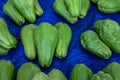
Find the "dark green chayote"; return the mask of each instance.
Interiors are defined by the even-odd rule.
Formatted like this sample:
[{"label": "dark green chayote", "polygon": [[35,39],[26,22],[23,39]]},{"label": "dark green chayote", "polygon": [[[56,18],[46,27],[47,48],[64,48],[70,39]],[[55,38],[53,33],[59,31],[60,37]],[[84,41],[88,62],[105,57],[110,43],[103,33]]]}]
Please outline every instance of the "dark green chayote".
[{"label": "dark green chayote", "polygon": [[86,65],[82,64],[76,64],[73,69],[70,76],[70,80],[89,80],[92,75],[92,72]]},{"label": "dark green chayote", "polygon": [[104,71],[100,71],[96,74],[94,74],[90,80],[113,80],[112,76],[110,74],[106,73],[102,72]]},{"label": "dark green chayote", "polygon": [[115,21],[108,19],[104,19],[106,20],[100,20],[95,22],[94,26],[94,30],[98,33],[100,37],[104,42],[105,43],[115,52],[118,53],[120,53],[120,28],[119,24]]},{"label": "dark green chayote", "polygon": [[37,50],[38,54],[39,64],[43,67],[49,67],[52,62],[53,57],[54,53],[58,40],[58,34],[57,29],[50,24],[46,22],[42,23],[35,29],[34,34],[35,43]]},{"label": "dark green chayote", "polygon": [[38,67],[34,64],[30,62],[26,63],[24,63],[19,69],[17,73],[17,77],[16,80],[32,80],[32,78],[38,73],[42,71],[38,68],[40,67]]},{"label": "dark green chayote", "polygon": [[10,62],[12,61],[6,60],[0,60],[0,80],[14,80],[15,76],[15,72],[14,65]]},{"label": "dark green chayote", "polygon": [[59,71],[61,70],[56,69],[52,69],[48,74],[48,77],[52,80],[67,80],[67,79],[63,73],[64,72]]},{"label": "dark green chayote", "polygon": [[68,50],[69,45],[72,38],[72,32],[68,25],[64,23],[60,22],[56,24],[55,23],[55,27],[58,31],[58,35],[59,39],[58,37],[58,42],[56,50],[56,54],[55,55],[60,58],[63,58],[67,56]]},{"label": "dark green chayote", "polygon": [[113,62],[111,63],[106,67],[103,69],[104,72],[110,74],[113,78],[113,80],[120,80],[120,64],[116,62]]},{"label": "dark green chayote", "polygon": [[104,41],[103,43],[98,36],[94,31],[88,30],[84,32],[83,32],[80,37],[80,42],[83,48],[88,51],[91,52],[91,53],[96,55],[100,57],[105,59],[109,59],[109,58],[111,55],[111,51],[107,45],[105,43],[104,45]]},{"label": "dark green chayote", "polygon": [[26,57],[31,60],[35,59],[37,54],[36,55],[36,50],[34,40],[33,34],[34,36],[34,31],[36,28],[37,27],[33,24],[28,24],[30,25],[27,25],[22,28],[21,35],[22,44],[23,44]]}]

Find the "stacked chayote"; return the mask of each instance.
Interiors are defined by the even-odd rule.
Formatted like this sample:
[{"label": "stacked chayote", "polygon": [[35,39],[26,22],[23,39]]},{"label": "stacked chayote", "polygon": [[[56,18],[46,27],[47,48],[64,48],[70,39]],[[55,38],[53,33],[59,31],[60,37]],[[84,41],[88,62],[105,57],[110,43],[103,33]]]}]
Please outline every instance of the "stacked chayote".
[{"label": "stacked chayote", "polygon": [[54,5],[53,3],[53,7],[56,13],[57,13],[67,20],[69,22],[72,24],[76,23],[79,17],[80,18],[84,18],[86,15],[90,7],[90,1],[88,0],[55,0]]},{"label": "stacked chayote", "polygon": [[43,11],[40,5],[39,4],[38,0],[8,0],[6,4],[4,5],[3,10],[7,16],[8,15],[17,25],[21,25],[26,22],[24,21],[26,20],[30,22],[33,23],[36,21],[36,15],[39,16],[41,16],[43,13]]}]

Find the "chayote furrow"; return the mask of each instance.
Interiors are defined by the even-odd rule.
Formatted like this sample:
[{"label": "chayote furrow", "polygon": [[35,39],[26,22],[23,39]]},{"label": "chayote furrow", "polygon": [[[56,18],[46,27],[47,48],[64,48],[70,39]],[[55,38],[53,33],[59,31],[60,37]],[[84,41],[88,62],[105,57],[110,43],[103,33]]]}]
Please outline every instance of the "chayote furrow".
[{"label": "chayote furrow", "polygon": [[109,59],[109,58],[111,55],[111,51],[107,45],[103,42],[102,42],[98,36],[94,31],[88,30],[84,32],[83,32],[80,37],[80,41],[83,48],[88,51],[91,52],[91,53],[96,55],[104,59]]},{"label": "chayote furrow", "polygon": [[89,80],[92,75],[92,72],[86,65],[82,64],[76,64],[73,69],[70,76],[70,80]]},{"label": "chayote furrow", "polygon": [[15,76],[14,78],[15,74],[14,76],[15,72],[14,66],[10,61],[6,60],[0,60],[0,80],[14,80]]},{"label": "chayote furrow", "polygon": [[49,67],[52,62],[53,57],[54,53],[58,40],[58,36],[57,29],[50,24],[46,22],[42,23],[35,29],[34,35],[35,43],[37,49],[39,62],[42,67]]},{"label": "chayote furrow", "polygon": [[54,5],[53,3],[53,7],[56,13],[57,13],[66,19],[66,20],[72,24],[76,23],[78,19],[76,18],[78,17],[73,17],[69,12],[67,9],[66,5],[65,7],[65,2],[62,0],[55,0]]},{"label": "chayote furrow", "polygon": [[48,77],[52,80],[67,80],[67,79],[63,73],[64,72],[59,71],[61,70],[56,69],[52,69],[48,74]]},{"label": "chayote furrow", "polygon": [[33,38],[34,32],[34,31],[36,28],[37,27],[33,24],[29,24],[29,25],[24,26],[21,32],[21,37],[24,48],[25,54],[28,59],[32,60],[36,58],[37,52],[36,54],[36,49],[34,41],[34,36]]},{"label": "chayote furrow", "polygon": [[14,6],[13,1],[14,0],[8,0],[6,4],[4,5],[3,10],[5,13],[6,14],[18,25],[20,25],[24,23],[25,21],[24,17],[20,14]]},{"label": "chayote furrow", "polygon": [[90,80],[114,80],[110,74],[106,73],[102,72],[104,71],[99,71],[98,73],[93,75]]},{"label": "chayote furrow", "polygon": [[17,77],[16,80],[32,80],[32,78],[38,73],[42,71],[38,68],[40,67],[38,67],[34,64],[30,62],[26,63],[24,63],[19,69],[17,73]]},{"label": "chayote furrow", "polygon": [[68,25],[64,23],[60,22],[56,24],[55,23],[55,27],[58,31],[58,43],[56,49],[56,54],[55,55],[60,58],[63,58],[67,56],[68,50],[69,45],[72,38],[72,32]]},{"label": "chayote furrow", "polygon": [[95,22],[94,26],[94,30],[98,33],[100,37],[104,42],[105,43],[115,52],[118,53],[120,53],[120,28],[119,24],[115,21],[108,19],[104,19],[106,20],[100,20]]}]

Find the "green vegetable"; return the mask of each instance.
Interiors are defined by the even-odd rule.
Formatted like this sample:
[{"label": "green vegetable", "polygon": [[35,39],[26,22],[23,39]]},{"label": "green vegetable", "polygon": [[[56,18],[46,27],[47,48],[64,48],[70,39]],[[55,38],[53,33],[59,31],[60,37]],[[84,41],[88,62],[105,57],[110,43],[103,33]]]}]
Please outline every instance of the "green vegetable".
[{"label": "green vegetable", "polygon": [[36,27],[34,24],[30,24],[25,26],[24,26],[21,32],[21,37],[24,48],[26,57],[31,60],[35,59],[37,54],[36,55],[36,50],[34,41],[33,37],[34,33],[34,31]]},{"label": "green vegetable", "polygon": [[9,16],[17,25],[20,25],[24,23],[25,21],[24,17],[20,14],[14,6],[13,1],[14,0],[8,0],[6,4],[3,6],[3,10],[5,14]]},{"label": "green vegetable", "polygon": [[14,73],[15,74],[14,66],[10,61],[6,60],[0,60],[0,80],[14,80],[14,75],[15,77]]},{"label": "green vegetable", "polygon": [[67,80],[67,78],[65,76],[60,70],[56,69],[52,69],[48,74],[48,77],[52,80]]},{"label": "green vegetable", "polygon": [[68,50],[69,45],[72,38],[72,32],[68,25],[64,23],[60,22],[56,24],[55,23],[55,27],[58,31],[58,37],[59,37],[57,46],[56,51],[56,56],[60,58],[63,58],[67,56]]},{"label": "green vegetable", "polygon": [[92,75],[92,72],[86,65],[82,64],[76,64],[73,69],[70,76],[70,80],[89,80]]},{"label": "green vegetable", "polygon": [[41,23],[36,29],[34,33],[35,44],[37,49],[39,62],[42,67],[49,67],[52,61],[54,53],[58,40],[58,36],[57,29],[50,24],[46,22],[45,23]]},{"label": "green vegetable", "polygon": [[103,43],[95,32],[90,30],[86,30],[88,31],[83,32],[80,37],[80,41],[83,48],[88,51],[91,52],[91,53],[96,55],[100,57],[105,59],[109,59],[109,58],[111,55],[111,51],[107,45]]},{"label": "green vegetable", "polygon": [[26,63],[24,63],[19,69],[18,71],[16,80],[32,80],[32,78],[38,73],[42,71],[38,68],[40,67],[38,67],[34,64],[30,62]]},{"label": "green vegetable", "polygon": [[57,13],[63,17],[69,22],[72,24],[76,23],[77,21],[77,17],[73,17],[69,12],[67,9],[67,6],[66,8],[65,4],[63,0],[55,0],[54,5],[53,3],[53,7],[56,13]]}]

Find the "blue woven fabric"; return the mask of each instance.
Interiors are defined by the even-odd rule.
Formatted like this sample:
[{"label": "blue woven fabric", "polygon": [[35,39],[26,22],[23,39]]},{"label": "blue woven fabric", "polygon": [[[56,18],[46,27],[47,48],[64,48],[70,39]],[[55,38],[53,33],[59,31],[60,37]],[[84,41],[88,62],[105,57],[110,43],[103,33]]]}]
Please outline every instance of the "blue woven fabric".
[{"label": "blue woven fabric", "polygon": [[[93,25],[95,22],[95,21],[108,18],[117,21],[120,25],[120,12],[113,14],[104,14],[98,11],[97,7],[98,6],[92,3],[91,2],[91,6],[85,18],[84,19],[80,19],[76,24],[72,25],[69,23],[64,19],[62,17],[55,13],[52,6],[53,6],[54,0],[39,0],[39,2],[44,11],[44,12],[43,16],[37,18],[37,22],[36,20],[35,24],[38,25],[42,22],[48,22],[54,25],[55,24],[58,22],[62,22],[66,23],[71,27],[73,35],[71,43],[69,47],[68,57],[67,55],[67,57],[63,59],[59,59],[56,57],[54,57],[53,61],[50,67],[44,69],[39,66],[38,61],[37,59],[33,61],[30,61],[32,62],[40,67],[43,72],[48,73],[51,69],[56,68],[61,70],[67,77],[69,80],[69,78],[71,71],[75,64],[79,63],[83,63],[85,64],[95,73],[100,70],[101,70],[110,63],[114,61],[119,62],[120,64],[120,54],[113,53],[110,59],[109,60],[105,60],[98,57],[88,52],[81,47],[79,39],[81,33],[85,31],[86,30],[91,29],[91,30],[93,29]],[[12,62],[15,66],[16,72],[22,64],[26,62],[31,62],[25,57],[24,52],[23,46],[20,40],[19,39],[17,48],[13,49],[10,50],[8,55],[6,56],[0,56],[1,61],[2,59],[11,60]],[[5,19],[7,22],[9,29],[9,30],[14,36],[18,37],[20,36],[20,32],[23,26],[27,24],[29,24],[29,22],[26,22],[24,25],[20,26],[20,27],[13,23],[13,21],[9,18],[5,14],[2,9],[3,5],[8,1],[6,0],[0,0],[0,17]]]}]

